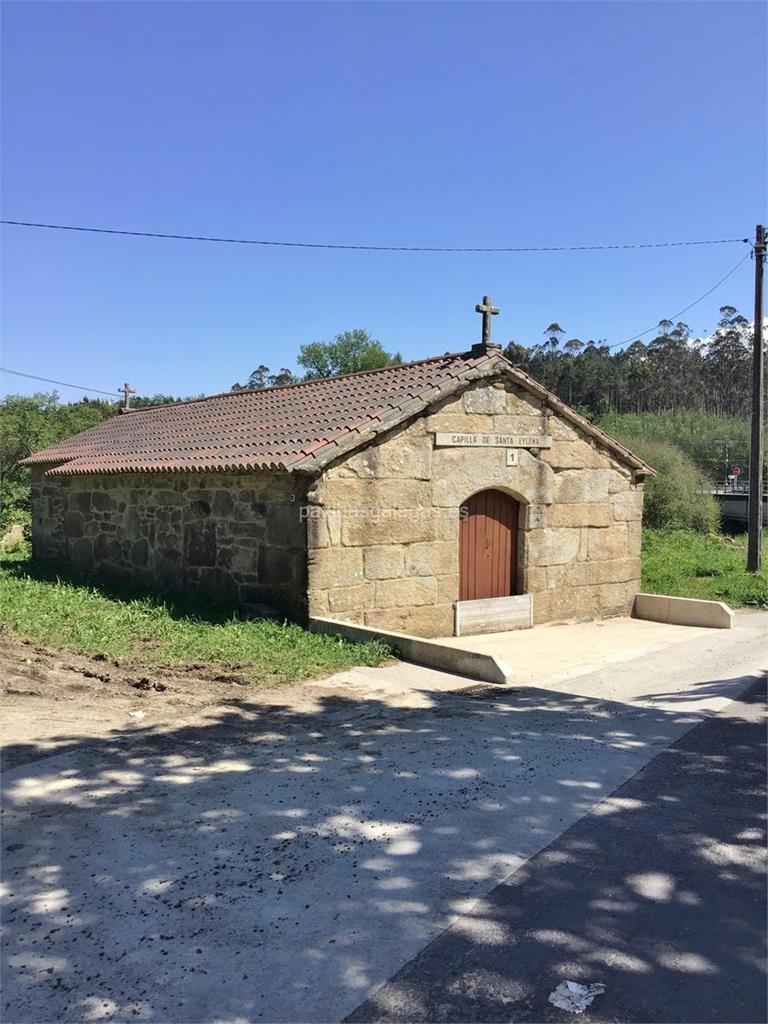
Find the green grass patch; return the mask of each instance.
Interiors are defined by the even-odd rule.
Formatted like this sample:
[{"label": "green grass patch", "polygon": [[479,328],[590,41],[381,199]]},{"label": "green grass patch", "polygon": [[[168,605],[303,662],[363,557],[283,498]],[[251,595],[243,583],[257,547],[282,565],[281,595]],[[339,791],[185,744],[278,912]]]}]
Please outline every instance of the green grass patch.
[{"label": "green grass patch", "polygon": [[644,534],[642,556],[642,587],[645,592],[724,601],[733,607],[768,607],[768,531],[763,531],[762,546],[763,569],[758,575],[745,572],[746,556],[746,534],[733,537],[719,534],[704,535],[690,530],[670,529],[645,529]]},{"label": "green grass patch", "polygon": [[24,552],[0,557],[0,620],[11,630],[30,639],[85,654],[103,654],[111,658],[180,665],[195,663],[246,664],[249,677],[254,683],[287,683],[324,675],[358,665],[378,665],[390,655],[386,645],[373,641],[357,644],[339,638],[312,633],[295,624],[272,620],[243,620],[233,611],[191,596],[155,596],[98,585],[83,579],[56,574],[34,564]]}]

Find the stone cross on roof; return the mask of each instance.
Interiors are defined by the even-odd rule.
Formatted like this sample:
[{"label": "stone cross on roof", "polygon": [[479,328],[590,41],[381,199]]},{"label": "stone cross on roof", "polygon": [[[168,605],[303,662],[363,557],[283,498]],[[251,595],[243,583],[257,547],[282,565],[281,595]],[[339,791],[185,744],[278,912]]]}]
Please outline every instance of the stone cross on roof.
[{"label": "stone cross on roof", "polygon": [[491,316],[499,314],[499,308],[492,306],[492,301],[490,296],[487,295],[483,297],[482,303],[476,305],[475,311],[482,314],[482,341],[481,343],[483,347],[499,348],[499,345],[494,345],[491,340]]},{"label": "stone cross on roof", "polygon": [[123,400],[123,411],[126,411],[130,409],[130,396],[136,393],[135,389],[131,388],[126,381],[121,388],[117,390],[122,393],[124,397]]}]

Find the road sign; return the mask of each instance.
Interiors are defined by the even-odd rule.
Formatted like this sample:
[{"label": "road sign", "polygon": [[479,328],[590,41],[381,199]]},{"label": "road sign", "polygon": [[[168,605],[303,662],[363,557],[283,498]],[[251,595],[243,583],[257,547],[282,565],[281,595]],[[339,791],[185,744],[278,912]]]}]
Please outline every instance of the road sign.
[{"label": "road sign", "polygon": [[741,468],[737,466],[734,466],[731,472],[731,475],[737,477],[741,475]]}]

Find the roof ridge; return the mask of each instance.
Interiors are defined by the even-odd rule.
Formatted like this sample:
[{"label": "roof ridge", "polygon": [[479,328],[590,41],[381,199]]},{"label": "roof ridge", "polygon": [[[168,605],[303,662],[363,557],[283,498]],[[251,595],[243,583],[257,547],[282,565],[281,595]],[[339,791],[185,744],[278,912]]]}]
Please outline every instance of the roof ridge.
[{"label": "roof ridge", "polygon": [[331,381],[336,381],[364,375],[372,375],[386,371],[411,368],[419,365],[472,356],[470,350],[447,353],[440,356],[427,357],[405,363],[398,363],[379,368],[354,371],[336,376],[313,378],[265,388],[243,388],[225,391],[155,406],[143,407],[121,410],[121,414],[128,413],[133,416],[144,413],[149,413],[165,409],[183,407],[216,399],[243,395],[273,393]]}]

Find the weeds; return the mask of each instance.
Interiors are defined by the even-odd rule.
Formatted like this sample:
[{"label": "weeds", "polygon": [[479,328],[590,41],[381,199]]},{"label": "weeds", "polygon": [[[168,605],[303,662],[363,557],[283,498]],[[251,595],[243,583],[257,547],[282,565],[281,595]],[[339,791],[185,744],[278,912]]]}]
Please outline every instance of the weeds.
[{"label": "weeds", "polygon": [[378,665],[390,655],[385,645],[375,641],[357,644],[335,637],[312,633],[293,623],[270,620],[241,620],[234,611],[190,596],[161,597],[101,586],[85,580],[59,576],[21,557],[4,557],[0,563],[0,619],[9,629],[32,640],[83,653],[177,665],[201,662],[249,664],[252,682],[287,683],[331,673],[357,665]]},{"label": "weeds", "polygon": [[705,535],[687,530],[645,529],[642,554],[643,568],[642,588],[647,592],[724,601],[734,607],[768,607],[768,531],[763,531],[763,571],[757,575],[745,572],[746,552],[746,535],[730,536],[712,533]]}]

